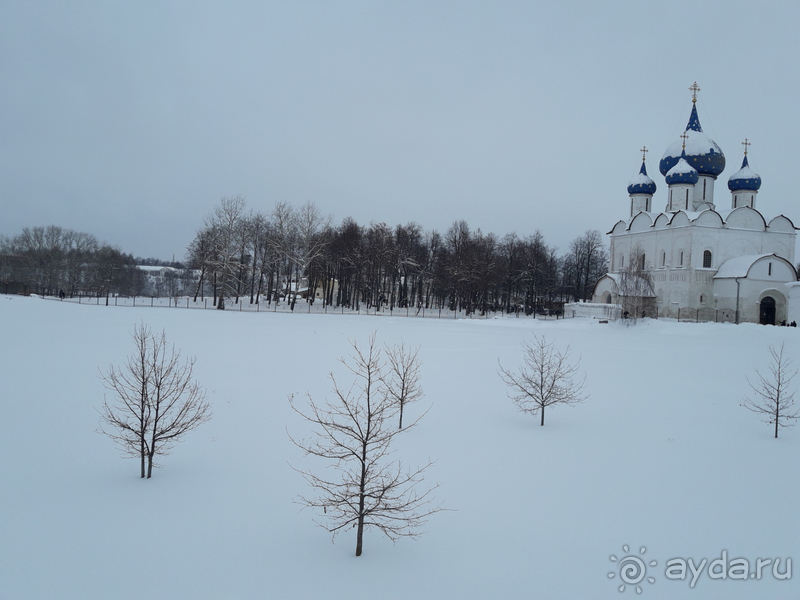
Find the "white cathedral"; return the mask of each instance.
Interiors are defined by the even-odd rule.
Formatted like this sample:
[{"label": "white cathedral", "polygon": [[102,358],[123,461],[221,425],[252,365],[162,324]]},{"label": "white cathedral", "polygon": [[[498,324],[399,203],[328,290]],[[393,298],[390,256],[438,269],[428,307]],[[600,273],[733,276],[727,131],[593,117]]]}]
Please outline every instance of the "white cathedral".
[{"label": "white cathedral", "polygon": [[[729,208],[715,205],[715,182],[726,166],[725,157],[718,145],[702,132],[696,107],[698,89],[696,82],[690,89],[693,93],[691,114],[685,131],[665,152],[658,166],[668,186],[666,207],[660,213],[652,208],[656,184],[647,174],[644,158],[640,169],[627,188],[630,199],[630,216],[616,223],[610,232],[609,272],[596,282],[592,302],[625,305],[624,274],[636,271],[646,273],[650,282],[640,294],[647,297],[644,305],[646,312],[669,318],[746,322],[773,324],[800,318],[800,286],[794,265],[796,229],[789,217],[779,215],[767,220],[757,208],[757,198],[762,178],[747,164],[748,141],[744,142],[744,157],[741,168],[727,179],[731,195]],[[630,265],[632,255],[638,264]],[[798,296],[792,302],[792,292]]]}]

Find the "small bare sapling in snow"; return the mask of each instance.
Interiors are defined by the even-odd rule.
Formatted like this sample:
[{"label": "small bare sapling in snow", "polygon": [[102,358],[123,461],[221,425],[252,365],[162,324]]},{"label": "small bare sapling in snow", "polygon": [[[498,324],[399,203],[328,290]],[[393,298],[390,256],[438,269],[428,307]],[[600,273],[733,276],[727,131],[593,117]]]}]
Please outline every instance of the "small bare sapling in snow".
[{"label": "small bare sapling in snow", "polygon": [[576,405],[587,398],[583,393],[585,386],[585,377],[577,379],[580,360],[571,364],[569,346],[562,352],[555,347],[554,342],[548,342],[544,336],[535,336],[532,342],[523,342],[523,365],[516,371],[508,370],[499,363],[498,373],[509,388],[508,395],[515,403],[521,411],[533,415],[540,414],[540,425],[544,425],[545,411],[547,407],[558,405]]},{"label": "small bare sapling in snow", "polygon": [[778,438],[779,428],[792,426],[800,415],[800,408],[795,406],[794,397],[796,390],[790,389],[790,385],[798,370],[792,368],[792,360],[788,357],[783,344],[777,349],[771,344],[769,351],[771,359],[768,376],[764,376],[756,368],[756,378],[755,382],[747,380],[753,392],[752,397],[745,397],[741,405],[762,417],[763,421],[774,426],[774,437]]}]

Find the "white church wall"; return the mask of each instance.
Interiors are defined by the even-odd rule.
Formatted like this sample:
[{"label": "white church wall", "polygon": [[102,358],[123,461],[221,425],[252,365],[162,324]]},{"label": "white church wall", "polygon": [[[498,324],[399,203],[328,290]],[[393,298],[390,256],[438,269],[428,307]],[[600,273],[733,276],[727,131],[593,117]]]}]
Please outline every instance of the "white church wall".
[{"label": "white church wall", "polygon": [[656,269],[667,269],[671,264],[671,244],[668,237],[663,237],[657,240],[656,245],[655,257],[656,261]]},{"label": "white church wall", "polygon": [[690,225],[690,220],[686,213],[682,211],[675,213],[670,222],[670,228],[686,227]]},{"label": "white church wall", "polygon": [[795,279],[794,269],[782,261],[775,259],[764,258],[756,262],[750,269],[748,273],[748,279],[760,280],[761,282],[790,281]]},{"label": "white church wall", "polygon": [[649,231],[652,225],[652,220],[648,213],[640,213],[634,217],[629,228],[629,232],[633,233],[645,231]]},{"label": "white church wall", "polygon": [[735,309],[736,303],[737,286],[735,279],[720,279],[715,280],[712,294],[715,307],[718,309]]},{"label": "white church wall", "polygon": [[783,284],[787,291],[788,300],[787,315],[787,322],[800,322],[800,282],[790,282],[790,283]]},{"label": "white church wall", "polygon": [[773,235],[765,239],[760,253],[765,254],[774,253],[784,258],[794,265],[795,251],[794,236],[788,236],[782,235]]},{"label": "white church wall", "polygon": [[669,265],[673,268],[685,269],[689,267],[691,263],[691,235],[687,232],[674,232],[670,246],[672,251],[669,257]]},{"label": "white church wall", "polygon": [[598,281],[593,294],[593,299],[596,298],[598,302],[606,304],[618,304],[618,297],[616,291],[616,287],[613,281],[610,278],[606,277]]},{"label": "white church wall", "polygon": [[792,223],[789,219],[782,215],[778,215],[771,220],[768,225],[768,230],[772,232],[776,232],[787,233],[794,235],[795,231]]},{"label": "white church wall", "polygon": [[757,244],[752,241],[742,232],[731,232],[726,238],[726,243],[723,248],[721,260],[720,264],[732,258],[745,255],[761,254],[760,244]]},{"label": "white church wall", "polygon": [[705,227],[721,229],[723,226],[723,222],[721,216],[714,211],[706,211],[702,213],[695,219],[694,224],[697,227]]},{"label": "white church wall", "polygon": [[705,175],[699,175],[698,182],[694,187],[693,194],[693,204],[698,205],[703,203],[714,204],[714,195],[715,181],[713,177]]},{"label": "white church wall", "polygon": [[743,207],[734,210],[729,214],[726,220],[726,225],[730,228],[746,229],[760,232],[766,230],[766,224],[760,213],[753,209],[747,207]]},{"label": "white church wall", "polygon": [[[716,269],[719,264],[719,257],[718,253],[719,243],[719,236],[715,231],[714,235],[704,232],[699,232],[700,234],[695,236],[693,247],[693,255],[697,257],[697,261],[693,266],[697,269]],[[704,267],[705,261],[705,251],[711,253],[711,262],[710,267]]]}]

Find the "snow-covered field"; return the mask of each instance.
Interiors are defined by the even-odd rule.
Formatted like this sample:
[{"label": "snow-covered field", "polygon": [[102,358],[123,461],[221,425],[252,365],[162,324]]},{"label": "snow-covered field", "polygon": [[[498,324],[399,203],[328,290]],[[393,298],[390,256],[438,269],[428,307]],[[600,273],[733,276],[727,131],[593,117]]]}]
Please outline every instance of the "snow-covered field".
[{"label": "snow-covered field", "polygon": [[[645,598],[796,598],[800,592],[800,572],[778,582],[767,565],[760,580],[710,579],[707,569],[712,560],[745,558],[754,573],[756,559],[800,560],[800,428],[782,430],[781,437],[739,405],[754,367],[767,371],[769,344],[783,342],[800,364],[800,329],[645,321],[632,328],[582,319],[544,322],[530,319],[448,320],[359,316],[220,312],[90,306],[0,295],[0,600],[26,599],[487,598],[614,598],[638,596],[632,583],[621,594],[619,559],[646,547],[647,577],[638,583]],[[342,369],[335,359],[348,353],[348,338],[364,343],[376,328],[380,342],[420,345],[426,398],[411,411],[434,405],[419,427],[401,438],[397,454],[409,465],[435,459],[426,481],[441,484],[436,497],[452,510],[433,515],[422,538],[392,543],[375,531],[366,533],[363,557],[354,558],[355,533],[344,533],[334,543],[293,500],[306,486],[291,466],[305,461],[286,433],[302,437],[307,427],[288,405],[287,394],[308,392],[320,399],[329,392],[328,371]],[[197,356],[196,377],[209,390],[214,419],[188,435],[149,480],[139,480],[137,462],[121,458],[113,443],[95,431],[104,392],[97,369],[121,363],[132,350],[131,331],[140,320],[165,334],[187,355]],[[521,340],[541,332],[581,358],[591,396],[583,405],[550,409],[545,426],[516,410],[496,372],[498,358],[507,366],[517,365]],[[694,584],[665,577],[666,561],[679,558],[708,561]]]}]

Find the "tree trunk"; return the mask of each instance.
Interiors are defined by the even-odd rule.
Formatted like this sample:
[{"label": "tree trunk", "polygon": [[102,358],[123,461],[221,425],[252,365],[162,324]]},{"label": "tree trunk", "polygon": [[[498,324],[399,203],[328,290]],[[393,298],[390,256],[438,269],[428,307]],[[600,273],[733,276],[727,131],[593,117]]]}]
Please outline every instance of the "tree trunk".
[{"label": "tree trunk", "polygon": [[202,286],[205,272],[205,268],[202,268],[201,271],[197,286],[195,290],[194,297],[194,302],[198,301],[197,300],[197,296],[199,295],[201,287]]},{"label": "tree trunk", "polygon": [[[358,513],[357,536],[356,556],[361,556],[362,552],[363,544],[364,516],[366,473],[367,449],[366,441],[362,445],[361,468],[361,473],[359,485],[359,508]],[[369,412],[369,400],[367,400],[367,409]],[[369,430],[370,426],[368,417],[367,429]]]}]

